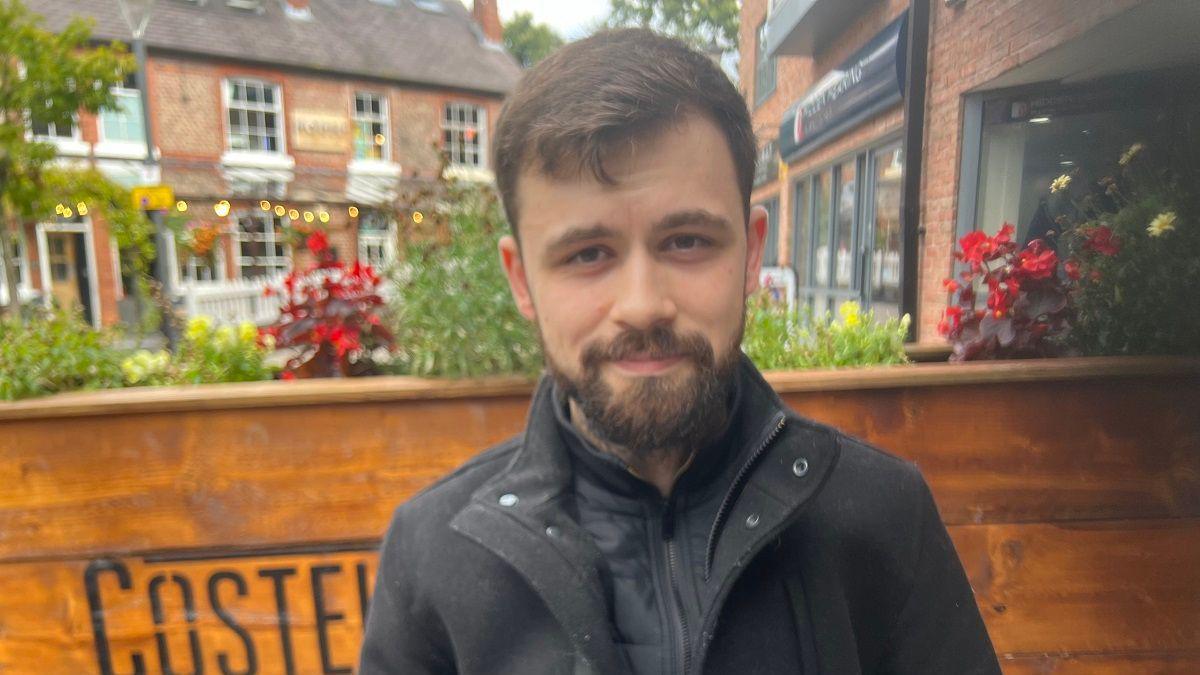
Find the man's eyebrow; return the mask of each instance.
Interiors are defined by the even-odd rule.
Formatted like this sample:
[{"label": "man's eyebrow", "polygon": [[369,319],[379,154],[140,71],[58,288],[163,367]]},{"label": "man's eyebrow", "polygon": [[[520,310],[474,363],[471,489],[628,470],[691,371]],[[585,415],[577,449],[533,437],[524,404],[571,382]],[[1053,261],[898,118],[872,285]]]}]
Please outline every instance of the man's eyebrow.
[{"label": "man's eyebrow", "polygon": [[596,223],[584,226],[573,226],[555,238],[546,246],[545,250],[549,256],[555,252],[581,242],[607,237],[617,236],[617,232],[612,228],[601,223]]},{"label": "man's eyebrow", "polygon": [[680,211],[669,214],[658,221],[653,227],[653,231],[658,232],[686,226],[698,226],[706,228],[723,230],[732,229],[731,223],[725,218],[704,209],[691,209],[693,210]]}]

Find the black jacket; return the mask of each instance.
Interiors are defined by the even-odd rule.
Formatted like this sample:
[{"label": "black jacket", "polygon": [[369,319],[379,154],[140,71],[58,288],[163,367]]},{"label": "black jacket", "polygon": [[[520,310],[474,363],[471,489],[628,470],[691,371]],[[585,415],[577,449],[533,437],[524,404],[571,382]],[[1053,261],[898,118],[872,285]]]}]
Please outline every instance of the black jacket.
[{"label": "black jacket", "polygon": [[[746,359],[740,370],[740,413],[728,445],[737,458],[715,468],[721,499],[706,529],[701,516],[685,528],[694,585],[685,593],[698,618],[689,629],[687,672],[748,674],[769,673],[1000,673],[997,661],[966,578],[926,484],[915,466],[789,411]],[[606,564],[591,534],[579,525],[574,464],[556,419],[553,386],[545,377],[535,393],[525,433],[484,453],[398,508],[384,542],[360,659],[361,673],[629,673],[628,646],[614,626],[612,583],[604,578]]]}]

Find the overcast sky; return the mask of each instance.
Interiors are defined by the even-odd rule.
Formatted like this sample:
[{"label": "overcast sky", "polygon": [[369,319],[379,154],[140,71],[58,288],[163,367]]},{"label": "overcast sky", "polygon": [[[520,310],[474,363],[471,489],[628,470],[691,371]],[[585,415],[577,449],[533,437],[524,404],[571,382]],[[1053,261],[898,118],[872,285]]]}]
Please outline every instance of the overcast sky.
[{"label": "overcast sky", "polygon": [[[609,6],[609,0],[497,0],[502,21],[507,22],[515,13],[524,11],[531,12],[537,22],[547,24],[566,39],[575,39],[581,37],[585,28],[597,19],[607,15]],[[470,7],[473,0],[464,0],[464,4]]]}]

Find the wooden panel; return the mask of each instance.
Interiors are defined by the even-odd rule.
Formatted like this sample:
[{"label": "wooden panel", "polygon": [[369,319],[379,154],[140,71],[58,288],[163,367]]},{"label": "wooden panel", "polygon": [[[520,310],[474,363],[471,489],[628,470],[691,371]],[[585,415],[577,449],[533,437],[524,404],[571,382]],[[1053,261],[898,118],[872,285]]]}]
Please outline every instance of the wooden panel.
[{"label": "wooden panel", "polygon": [[1128,655],[1076,655],[1065,657],[1026,657],[1001,661],[1005,675],[1195,675],[1200,672],[1200,653],[1186,654],[1167,654],[1152,656]]},{"label": "wooden panel", "polygon": [[382,533],[395,506],[484,448],[519,431],[525,420],[528,399],[506,399],[429,401],[271,409],[10,421],[0,430],[0,560],[216,546],[239,547],[292,543],[375,539]]},{"label": "wooden panel", "polygon": [[112,558],[49,564],[25,563],[0,565],[0,672],[37,674],[134,673],[140,660],[146,673],[179,673],[205,672],[248,672],[252,663],[260,673],[349,673],[357,660],[366,610],[373,585],[377,555],[373,551],[160,561],[137,558]]},{"label": "wooden panel", "polygon": [[946,523],[1049,521],[1085,519],[1200,516],[1200,406],[1200,380],[1189,376],[1104,380],[948,386],[789,394],[784,397],[794,409],[916,462],[930,482]]},{"label": "wooden panel", "polygon": [[[321,661],[321,636],[324,632],[327,658],[332,665],[352,664],[361,637],[364,589],[369,596],[376,562],[373,550],[270,555],[260,552],[234,558],[166,559],[126,557],[0,565],[0,673],[60,673],[98,672],[104,646],[116,672],[132,672],[133,653],[141,654],[149,673],[162,673],[156,630],[162,632],[174,671],[191,673],[189,629],[194,629],[207,672],[217,672],[218,653],[227,653],[231,670],[244,667],[248,643],[259,662],[260,672],[284,672],[285,653],[290,654],[297,673],[316,672]],[[994,643],[1009,673],[1114,673],[1181,672],[1200,659],[1200,519],[1062,527],[1037,524],[952,527],[951,532],[969,574]],[[289,635],[285,650],[274,577],[281,578]],[[102,608],[104,638],[96,642],[91,606]],[[190,588],[195,617],[188,623],[180,588]],[[161,622],[155,623],[151,595],[162,600]],[[119,567],[128,573],[127,588],[122,588]],[[238,578],[245,583],[246,595],[237,594]],[[318,623],[317,614],[340,615]],[[229,613],[223,620],[215,611],[218,607]],[[245,639],[229,624],[245,629]]]},{"label": "wooden panel", "polygon": [[1200,518],[1156,521],[1126,521],[1063,525],[1029,524],[950,527],[950,532],[976,594],[977,600],[998,653],[1015,657],[1054,655],[1120,653],[1200,652]]}]

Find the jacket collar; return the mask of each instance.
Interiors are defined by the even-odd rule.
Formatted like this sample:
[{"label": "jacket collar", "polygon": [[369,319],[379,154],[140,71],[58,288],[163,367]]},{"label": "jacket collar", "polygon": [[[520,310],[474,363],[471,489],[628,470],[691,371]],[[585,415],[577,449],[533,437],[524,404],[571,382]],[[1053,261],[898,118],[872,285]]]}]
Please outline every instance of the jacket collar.
[{"label": "jacket collar", "polygon": [[[527,421],[524,442],[507,467],[473,493],[469,503],[451,520],[451,528],[484,546],[516,569],[539,595],[568,634],[587,672],[624,673],[629,671],[615,644],[598,570],[600,555],[589,535],[572,520],[564,506],[571,484],[571,461],[556,418],[552,379],[544,374],[535,391]],[[703,635],[705,648],[725,596],[745,564],[799,515],[801,508],[818,492],[836,461],[839,450],[830,431],[791,412],[746,356],[742,355],[738,371],[739,422],[731,434],[730,465],[721,468],[717,482],[729,482],[731,497],[714,527],[709,592],[712,600]],[[747,527],[751,515],[756,515],[755,526]]]}]

